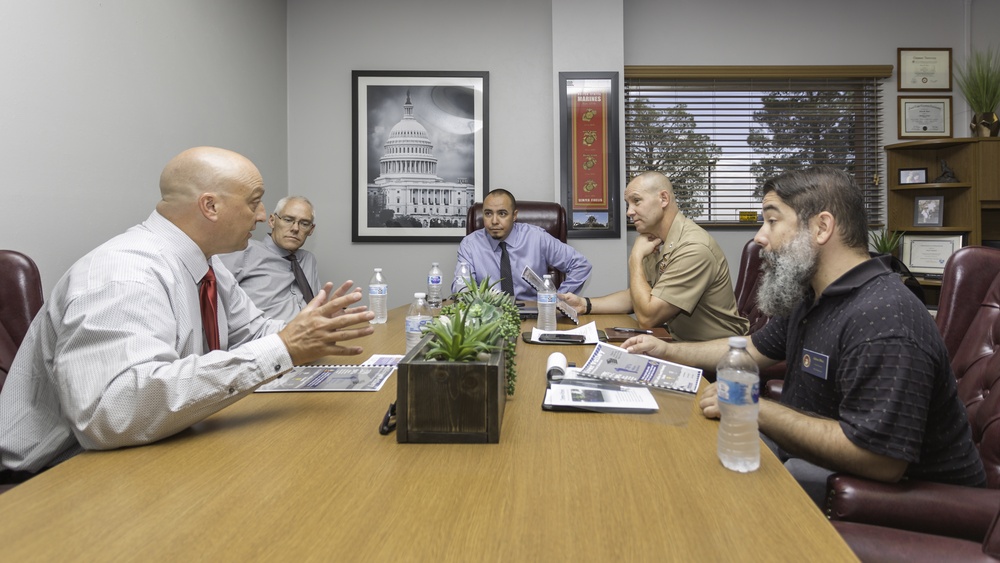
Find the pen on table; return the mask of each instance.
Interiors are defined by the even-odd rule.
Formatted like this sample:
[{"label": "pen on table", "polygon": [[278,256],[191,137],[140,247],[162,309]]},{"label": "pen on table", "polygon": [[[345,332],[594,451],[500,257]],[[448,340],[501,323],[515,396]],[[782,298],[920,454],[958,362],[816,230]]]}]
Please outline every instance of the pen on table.
[{"label": "pen on table", "polygon": [[642,334],[652,335],[654,333],[650,330],[638,329],[634,328],[622,327],[612,327],[612,330],[619,332],[629,333]]}]

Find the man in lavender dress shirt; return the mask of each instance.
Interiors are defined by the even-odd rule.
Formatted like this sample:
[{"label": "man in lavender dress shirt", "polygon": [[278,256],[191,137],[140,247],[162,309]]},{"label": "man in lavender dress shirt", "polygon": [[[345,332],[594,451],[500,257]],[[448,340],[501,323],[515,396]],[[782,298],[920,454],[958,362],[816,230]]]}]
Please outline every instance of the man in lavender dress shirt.
[{"label": "man in lavender dress shirt", "polygon": [[[492,281],[499,281],[501,277],[501,243],[506,243],[512,274],[515,300],[536,301],[536,292],[520,275],[526,265],[540,276],[545,274],[550,267],[564,273],[564,280],[557,290],[562,293],[579,291],[588,277],[592,267],[589,261],[571,246],[560,241],[538,226],[516,222],[517,210],[515,197],[506,189],[495,189],[486,196],[483,203],[483,217],[484,227],[468,235],[461,241],[458,253],[458,264],[465,263],[469,265],[471,277],[478,282],[488,277]],[[460,276],[456,265],[455,280]],[[452,290],[457,290],[453,281]]]}]

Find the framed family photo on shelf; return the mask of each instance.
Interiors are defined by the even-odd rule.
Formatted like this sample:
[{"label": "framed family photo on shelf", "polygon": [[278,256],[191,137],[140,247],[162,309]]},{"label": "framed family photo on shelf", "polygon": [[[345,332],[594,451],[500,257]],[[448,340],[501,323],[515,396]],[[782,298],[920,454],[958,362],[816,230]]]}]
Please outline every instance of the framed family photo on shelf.
[{"label": "framed family photo on shelf", "polygon": [[917,96],[909,97],[899,96],[898,101],[898,138],[952,138],[952,96],[935,97],[929,96]]},{"label": "framed family photo on shelf", "polygon": [[897,53],[897,91],[951,91],[951,61],[952,48],[898,48]]},{"label": "framed family photo on shelf", "polygon": [[465,236],[467,211],[473,204],[483,199],[488,190],[488,100],[489,72],[408,71],[353,71],[353,183],[352,187],[353,217],[352,242],[456,242]]},{"label": "framed family photo on shelf", "polygon": [[898,170],[898,184],[901,185],[920,184],[927,183],[927,168],[903,168]]},{"label": "framed family photo on shelf", "polygon": [[914,215],[913,224],[917,227],[925,227],[932,226],[939,227],[943,226],[944,200],[944,196],[919,196],[914,198]]}]

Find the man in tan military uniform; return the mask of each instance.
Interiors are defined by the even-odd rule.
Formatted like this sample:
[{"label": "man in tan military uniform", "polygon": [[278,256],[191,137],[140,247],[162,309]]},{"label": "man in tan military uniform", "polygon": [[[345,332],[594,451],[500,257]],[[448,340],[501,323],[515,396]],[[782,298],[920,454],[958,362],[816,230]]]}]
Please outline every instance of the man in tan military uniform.
[{"label": "man in tan military uniform", "polygon": [[627,214],[639,233],[629,256],[629,288],[602,297],[590,299],[571,294],[563,294],[559,297],[582,313],[634,313],[640,325],[645,328],[666,325],[676,340],[703,341],[734,335],[747,335],[749,322],[738,315],[726,257],[710,234],[678,212],[670,180],[660,172],[647,172],[630,181],[625,191]]}]

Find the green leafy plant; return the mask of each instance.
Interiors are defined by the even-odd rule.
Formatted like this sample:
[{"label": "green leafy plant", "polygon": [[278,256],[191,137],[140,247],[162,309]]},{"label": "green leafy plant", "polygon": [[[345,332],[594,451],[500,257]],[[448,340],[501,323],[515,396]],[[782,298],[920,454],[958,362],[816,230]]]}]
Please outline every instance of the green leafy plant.
[{"label": "green leafy plant", "polygon": [[984,52],[978,51],[972,53],[963,64],[956,67],[956,82],[973,112],[978,114],[987,113],[993,113],[1000,104],[1000,54],[991,48]]},{"label": "green leafy plant", "polygon": [[901,231],[894,231],[890,233],[886,227],[879,231],[872,231],[870,234],[871,243],[873,247],[878,254],[894,254],[900,243],[905,232]]},{"label": "green leafy plant", "polygon": [[[440,316],[428,326],[428,331],[435,333],[435,340],[442,338],[439,332],[446,338],[450,338],[448,331],[452,334],[462,333],[463,345],[444,345],[434,348],[438,344],[431,342],[429,349],[439,350],[434,359],[445,359],[453,361],[471,361],[475,359],[451,359],[449,346],[457,352],[472,346],[472,341],[480,341],[485,347],[476,352],[476,356],[488,349],[492,351],[502,345],[505,351],[506,393],[513,396],[516,384],[516,363],[515,356],[516,340],[520,332],[520,316],[516,305],[509,295],[495,291],[495,286],[500,282],[491,282],[488,277],[480,282],[470,279],[466,279],[466,289],[456,294],[454,303],[446,305],[442,308]],[[448,328],[440,325],[451,324]],[[428,352],[425,357],[431,358]],[[486,326],[490,330],[482,330]]]},{"label": "green leafy plant", "polygon": [[476,322],[475,317],[469,318],[469,308],[459,312],[457,318],[444,315],[439,316],[435,321],[428,325],[427,330],[436,336],[430,342],[424,355],[426,359],[462,362],[488,359],[489,354],[496,349],[494,333],[500,324],[499,320],[487,322]]}]

